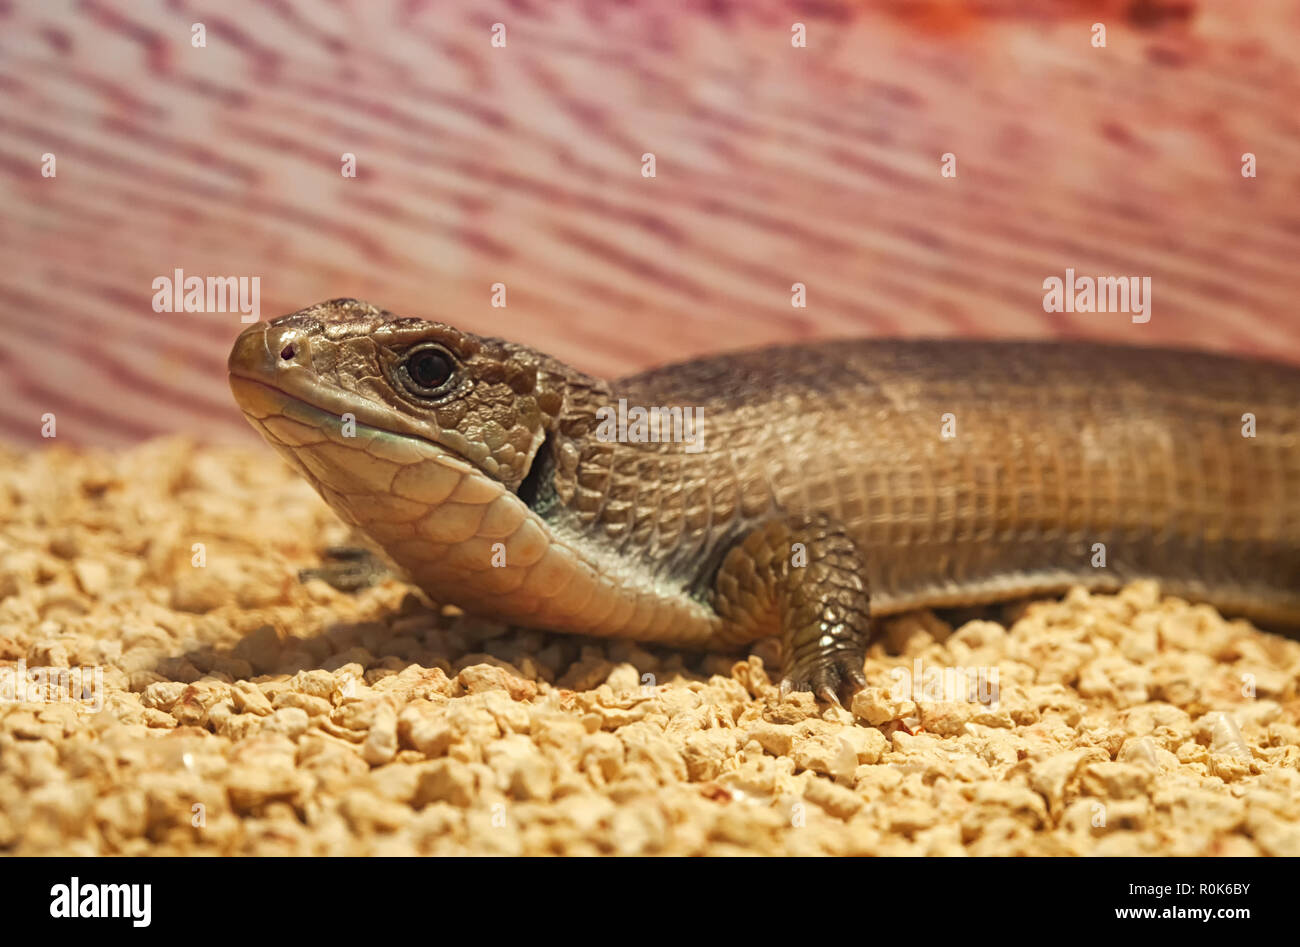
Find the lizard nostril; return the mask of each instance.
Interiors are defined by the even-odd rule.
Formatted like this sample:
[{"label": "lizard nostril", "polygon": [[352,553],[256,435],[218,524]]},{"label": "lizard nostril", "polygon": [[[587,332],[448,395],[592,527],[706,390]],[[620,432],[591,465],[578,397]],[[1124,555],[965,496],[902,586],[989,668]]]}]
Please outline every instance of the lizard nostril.
[{"label": "lizard nostril", "polygon": [[289,343],[281,350],[280,355],[281,359],[287,361],[292,360],[297,352],[293,343]]}]

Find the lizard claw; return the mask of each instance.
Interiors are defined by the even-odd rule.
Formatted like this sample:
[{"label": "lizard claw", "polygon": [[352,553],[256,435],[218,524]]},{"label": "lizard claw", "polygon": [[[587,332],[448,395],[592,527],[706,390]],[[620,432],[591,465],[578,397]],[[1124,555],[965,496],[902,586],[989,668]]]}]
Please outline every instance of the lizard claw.
[{"label": "lizard claw", "polygon": [[825,654],[819,654],[809,660],[797,663],[781,681],[780,690],[782,697],[794,690],[813,692],[820,700],[842,707],[839,694],[846,688],[851,694],[867,684],[862,668],[862,654],[847,650],[840,650]]},{"label": "lizard claw", "polygon": [[817,692],[817,697],[823,701],[842,707],[842,705],[835,691],[827,687],[823,686]]}]

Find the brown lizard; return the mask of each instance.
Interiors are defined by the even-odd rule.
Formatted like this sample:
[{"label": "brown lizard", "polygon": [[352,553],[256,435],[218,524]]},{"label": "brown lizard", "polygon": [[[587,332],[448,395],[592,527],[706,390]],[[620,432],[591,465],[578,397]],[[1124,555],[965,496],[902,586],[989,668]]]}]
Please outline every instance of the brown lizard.
[{"label": "brown lizard", "polygon": [[[783,684],[833,701],[842,686],[861,686],[870,616],[927,606],[967,605],[1062,591],[1075,584],[1106,591],[1138,577],[1158,578],[1165,590],[1268,623],[1300,625],[1300,369],[1197,352],[1078,343],[862,340],[773,348],[696,360],[610,382],[587,376],[538,351],[346,299],[326,302],[244,331],[229,357],[230,384],[247,419],[346,521],[358,527],[435,600],[522,626],[704,648],[728,648],[780,634],[788,657]],[[634,409],[668,409],[648,426]]]}]

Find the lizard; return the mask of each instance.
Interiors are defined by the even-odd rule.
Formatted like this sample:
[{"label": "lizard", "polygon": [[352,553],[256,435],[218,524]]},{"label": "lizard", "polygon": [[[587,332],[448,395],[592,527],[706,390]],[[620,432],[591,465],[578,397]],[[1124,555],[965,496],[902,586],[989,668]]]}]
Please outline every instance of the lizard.
[{"label": "lizard", "polygon": [[[700,358],[612,381],[592,377],[523,344],[475,335],[440,322],[398,316],[358,300],[336,299],[245,329],[228,356],[229,383],[243,415],[339,515],[374,541],[394,565],[436,601],[519,626],[701,649],[730,649],[778,635],[784,660],[781,691],[810,690],[827,702],[861,686],[873,615],[1063,593],[1073,586],[1115,591],[1130,580],[1154,577],[1165,591],[1267,624],[1300,627],[1300,369],[1273,362],[1184,350],[1070,341],[854,340],[787,345]],[[610,413],[627,407],[694,410],[695,431],[667,424],[615,426]]]}]

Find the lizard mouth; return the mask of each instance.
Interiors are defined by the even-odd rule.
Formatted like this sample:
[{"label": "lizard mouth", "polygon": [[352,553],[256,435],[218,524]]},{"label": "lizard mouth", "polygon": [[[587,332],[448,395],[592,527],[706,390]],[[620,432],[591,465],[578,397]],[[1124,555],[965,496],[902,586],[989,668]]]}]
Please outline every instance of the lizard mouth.
[{"label": "lizard mouth", "polygon": [[369,450],[372,444],[380,444],[386,454],[401,453],[405,443],[409,455],[420,445],[420,453],[454,457],[486,477],[491,477],[481,464],[430,436],[425,426],[385,404],[357,392],[339,389],[323,382],[317,374],[309,335],[297,326],[263,322],[244,331],[235,342],[228,360],[228,378],[231,390],[244,415],[261,433],[291,448],[329,440],[338,445]]},{"label": "lizard mouth", "polygon": [[339,428],[350,416],[357,426],[371,433],[379,433],[422,441],[431,447],[449,453],[440,445],[428,438],[414,432],[393,430],[385,418],[377,417],[381,412],[367,410],[367,403],[343,397],[324,389],[313,392],[310,398],[290,391],[259,378],[231,373],[228,380],[235,399],[244,414],[252,419],[262,420],[273,415],[283,416],[298,423],[306,423],[319,428],[325,423]]},{"label": "lizard mouth", "polygon": [[[467,459],[426,437],[413,433],[392,430],[378,418],[371,417],[363,405],[347,404],[340,410],[324,407],[262,380],[232,373],[229,382],[234,397],[246,419],[269,442],[283,453],[292,454],[301,463],[304,454],[325,444],[335,445],[332,455],[335,465],[356,469],[358,462],[337,453],[340,447],[400,464],[411,464],[434,458],[465,473],[488,479],[487,474]],[[350,429],[343,417],[349,413],[355,418]]]}]

